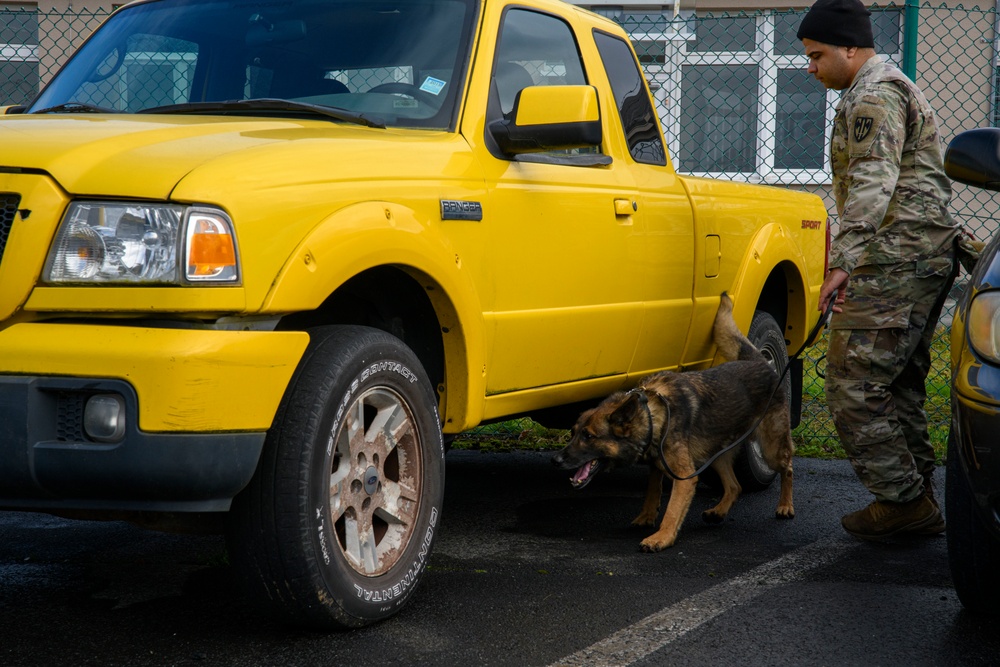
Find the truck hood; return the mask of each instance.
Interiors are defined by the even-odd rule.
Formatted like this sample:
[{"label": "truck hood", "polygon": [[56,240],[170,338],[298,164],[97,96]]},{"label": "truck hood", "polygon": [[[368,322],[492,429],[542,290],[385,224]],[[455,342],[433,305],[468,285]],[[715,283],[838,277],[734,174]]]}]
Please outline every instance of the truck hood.
[{"label": "truck hood", "polygon": [[205,116],[88,115],[6,116],[0,120],[0,168],[43,171],[52,176],[65,191],[76,196],[108,196],[163,200],[168,198],[179,181],[194,170],[233,153],[277,142],[283,143],[313,137],[333,138],[338,136],[373,139],[383,131],[317,120],[308,120]]}]

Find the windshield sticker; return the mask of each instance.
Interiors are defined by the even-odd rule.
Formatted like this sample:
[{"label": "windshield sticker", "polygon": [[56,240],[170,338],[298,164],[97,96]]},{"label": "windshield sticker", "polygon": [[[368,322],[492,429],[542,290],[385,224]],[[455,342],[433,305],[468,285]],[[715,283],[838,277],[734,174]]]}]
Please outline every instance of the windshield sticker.
[{"label": "windshield sticker", "polygon": [[440,93],[446,84],[445,81],[432,77],[428,76],[420,87],[421,91],[427,92],[436,96]]}]

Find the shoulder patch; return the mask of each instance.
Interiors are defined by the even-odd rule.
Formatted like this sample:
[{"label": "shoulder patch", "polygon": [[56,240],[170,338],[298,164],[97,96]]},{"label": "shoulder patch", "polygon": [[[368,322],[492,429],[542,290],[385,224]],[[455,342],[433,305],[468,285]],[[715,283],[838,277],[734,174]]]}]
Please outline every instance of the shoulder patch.
[{"label": "shoulder patch", "polygon": [[856,142],[862,142],[870,133],[874,123],[874,118],[870,116],[859,116],[855,118],[853,129],[853,137]]},{"label": "shoulder patch", "polygon": [[887,112],[885,108],[879,105],[866,104],[862,103],[853,109],[851,124],[849,129],[848,146],[850,157],[861,157],[869,154],[873,143],[878,135],[887,116]]}]

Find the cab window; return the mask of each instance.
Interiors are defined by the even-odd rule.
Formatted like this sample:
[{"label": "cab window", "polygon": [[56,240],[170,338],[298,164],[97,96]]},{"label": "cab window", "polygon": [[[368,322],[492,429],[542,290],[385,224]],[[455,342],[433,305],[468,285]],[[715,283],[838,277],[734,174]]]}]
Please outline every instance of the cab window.
[{"label": "cab window", "polygon": [[632,157],[636,162],[659,165],[666,165],[665,152],[659,127],[659,120],[653,108],[638,66],[628,45],[623,40],[595,30],[594,37],[617,104],[624,134]]}]

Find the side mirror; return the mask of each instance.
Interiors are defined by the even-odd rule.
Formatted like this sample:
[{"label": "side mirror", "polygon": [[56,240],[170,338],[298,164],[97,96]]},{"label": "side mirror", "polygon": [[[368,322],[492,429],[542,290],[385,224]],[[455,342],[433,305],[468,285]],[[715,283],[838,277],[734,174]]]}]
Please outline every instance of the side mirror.
[{"label": "side mirror", "polygon": [[963,132],[954,137],[948,146],[944,156],[945,171],[950,178],[961,183],[990,190],[1000,191],[1000,128],[980,128]]},{"label": "side mirror", "polygon": [[509,118],[491,122],[488,129],[501,151],[506,155],[599,146],[602,140],[602,131],[599,105],[595,87],[582,86],[533,86],[522,89],[518,94]]},{"label": "side mirror", "polygon": [[12,105],[8,106],[0,106],[0,115],[21,114],[28,108],[24,105]]}]

